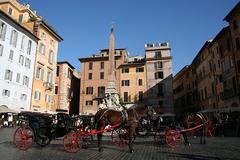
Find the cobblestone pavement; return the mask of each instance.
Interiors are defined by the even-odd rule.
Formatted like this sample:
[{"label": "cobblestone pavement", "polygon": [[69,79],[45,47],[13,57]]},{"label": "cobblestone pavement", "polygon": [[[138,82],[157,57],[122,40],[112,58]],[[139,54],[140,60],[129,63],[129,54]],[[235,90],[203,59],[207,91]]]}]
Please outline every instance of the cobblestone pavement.
[{"label": "cobblestone pavement", "polygon": [[3,160],[69,160],[113,160],[117,159],[122,160],[126,160],[130,159],[137,160],[155,160],[160,159],[179,160],[190,160],[194,159],[201,160],[235,160],[240,159],[240,139],[235,137],[236,138],[225,137],[213,137],[207,139],[207,144],[203,145],[199,144],[199,138],[191,139],[191,146],[186,146],[182,145],[175,149],[170,148],[165,145],[154,144],[153,137],[143,137],[145,138],[138,137],[134,146],[135,150],[132,154],[128,152],[128,147],[124,148],[120,148],[113,146],[105,137],[104,146],[104,151],[100,153],[95,142],[93,144],[89,144],[87,149],[82,149],[76,153],[68,153],[64,151],[62,143],[62,139],[54,140],[51,144],[44,148],[34,145],[29,150],[25,151],[20,151],[13,145],[12,140],[14,129],[12,128],[0,128],[0,159]]}]

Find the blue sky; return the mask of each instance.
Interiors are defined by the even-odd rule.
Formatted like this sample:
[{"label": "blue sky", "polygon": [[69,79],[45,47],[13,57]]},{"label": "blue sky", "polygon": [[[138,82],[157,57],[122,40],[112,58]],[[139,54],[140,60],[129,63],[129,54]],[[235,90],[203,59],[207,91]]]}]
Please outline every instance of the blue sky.
[{"label": "blue sky", "polygon": [[238,0],[84,0],[20,0],[21,3],[29,3],[33,9],[37,10],[38,14],[48,21],[65,40],[59,44],[58,61],[68,61],[78,70],[80,70],[80,63],[77,58],[84,57],[88,57],[95,53],[98,53],[101,48],[108,48],[110,27],[113,21],[115,24],[115,44],[116,48],[127,48],[131,55],[144,55],[144,43],[170,42],[171,51],[173,58],[173,73],[175,74],[184,66],[191,63],[193,59],[200,49],[206,40],[214,38],[217,33],[227,24],[223,19],[226,15],[238,2]]}]

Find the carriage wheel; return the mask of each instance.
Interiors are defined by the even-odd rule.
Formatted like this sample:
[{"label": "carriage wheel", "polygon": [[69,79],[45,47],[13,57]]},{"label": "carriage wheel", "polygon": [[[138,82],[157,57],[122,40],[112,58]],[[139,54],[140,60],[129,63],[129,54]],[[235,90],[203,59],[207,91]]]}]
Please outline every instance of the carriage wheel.
[{"label": "carriage wheel", "polygon": [[154,136],[154,141],[159,144],[164,144],[165,142],[165,132],[162,132],[158,131],[160,132],[156,132]]},{"label": "carriage wheel", "polygon": [[13,142],[16,146],[18,149],[22,150],[26,150],[31,147],[34,137],[33,134],[34,136],[32,129],[29,127],[18,127],[14,133]]},{"label": "carriage wheel", "polygon": [[174,130],[169,130],[165,132],[165,137],[167,145],[174,148],[178,146],[182,143],[181,134],[178,132]]},{"label": "carriage wheel", "polygon": [[129,143],[129,132],[127,128],[120,128],[113,130],[111,135],[113,144],[119,147],[124,147],[128,145]]},{"label": "carriage wheel", "polygon": [[75,132],[71,132],[69,133],[66,135],[65,135],[63,140],[64,146],[65,151],[73,153],[77,152],[81,149],[82,145],[82,138],[80,138]]}]

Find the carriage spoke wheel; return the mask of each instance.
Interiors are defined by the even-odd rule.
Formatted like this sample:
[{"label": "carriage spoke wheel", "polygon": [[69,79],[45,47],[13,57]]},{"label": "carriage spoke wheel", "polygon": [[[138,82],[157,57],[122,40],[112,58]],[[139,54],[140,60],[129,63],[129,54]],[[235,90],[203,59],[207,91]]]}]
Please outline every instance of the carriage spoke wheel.
[{"label": "carriage spoke wheel", "polygon": [[16,146],[18,149],[22,150],[26,150],[31,147],[33,140],[33,132],[31,128],[29,127],[18,127],[14,133],[13,142]]},{"label": "carriage spoke wheel", "polygon": [[82,138],[80,138],[75,132],[71,132],[69,133],[66,135],[65,135],[63,140],[64,146],[65,151],[73,153],[77,152],[81,149],[82,145]]},{"label": "carriage spoke wheel", "polygon": [[181,134],[178,132],[174,130],[168,130],[167,132],[166,130],[165,137],[167,145],[173,148],[177,147],[178,146],[182,143]]},{"label": "carriage spoke wheel", "polygon": [[111,135],[113,144],[119,147],[124,147],[128,145],[129,143],[129,132],[127,128],[120,128],[113,130]]}]

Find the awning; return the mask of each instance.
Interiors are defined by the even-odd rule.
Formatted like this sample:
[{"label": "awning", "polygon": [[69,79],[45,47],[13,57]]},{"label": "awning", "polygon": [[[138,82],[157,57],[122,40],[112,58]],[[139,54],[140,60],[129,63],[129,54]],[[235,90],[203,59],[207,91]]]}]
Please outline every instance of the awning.
[{"label": "awning", "polygon": [[199,113],[203,113],[216,112],[220,110],[217,109],[216,109],[211,108],[207,109],[199,111]]},{"label": "awning", "polygon": [[0,108],[0,113],[18,113],[18,112],[14,110],[9,108],[5,105],[1,105]]}]

